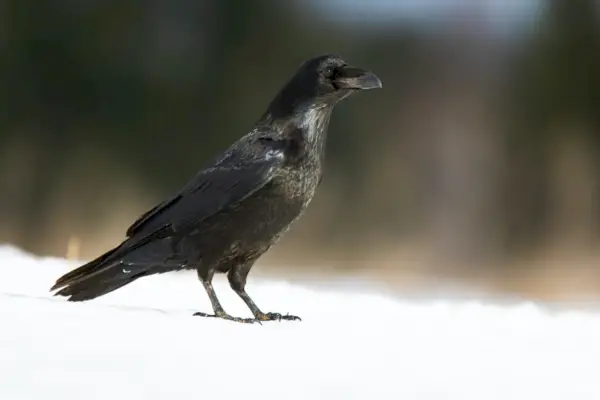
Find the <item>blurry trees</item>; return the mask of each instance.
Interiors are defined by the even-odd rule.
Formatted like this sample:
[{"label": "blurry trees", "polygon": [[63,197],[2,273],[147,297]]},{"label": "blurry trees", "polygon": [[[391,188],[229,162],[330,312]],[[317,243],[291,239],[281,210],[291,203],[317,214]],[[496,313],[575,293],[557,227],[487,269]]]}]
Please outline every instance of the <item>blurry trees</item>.
[{"label": "blurry trees", "polygon": [[[509,201],[507,206],[509,215],[508,238],[516,248],[530,250],[555,234],[562,240],[567,240],[570,234],[575,234],[578,241],[588,241],[597,235],[600,180],[598,169],[600,90],[600,16],[597,2],[593,0],[562,1],[549,0],[545,12],[536,25],[535,34],[521,49],[521,54],[516,63],[514,79],[511,83],[510,112],[507,122],[509,137],[509,149],[507,164],[510,168],[509,185],[505,192]],[[581,236],[573,231],[583,230],[589,230]]]},{"label": "blurry trees", "polygon": [[[325,23],[298,19],[294,9],[302,6],[302,2],[177,1],[167,3],[158,1],[125,4],[94,1],[74,2],[66,0],[44,4],[26,0],[6,2],[5,19],[4,76],[8,77],[7,118],[3,120],[0,133],[4,161],[2,218],[5,222],[2,239],[16,241],[28,248],[44,252],[56,252],[56,244],[46,239],[55,229],[55,197],[69,206],[61,215],[69,214],[80,222],[65,228],[83,236],[94,231],[94,224],[118,202],[118,191],[128,184],[156,188],[156,198],[141,202],[146,206],[179,187],[207,160],[247,130],[264,109],[276,91],[303,60],[316,54],[346,48],[355,38],[334,37]],[[348,131],[335,147],[360,149],[353,140],[352,119],[341,126]],[[348,168],[360,171],[355,162],[348,162],[356,157],[345,157]],[[332,152],[332,158],[343,159],[344,151]],[[367,47],[372,40],[358,43],[351,48]],[[65,190],[71,193],[66,200],[62,194]]]},{"label": "blurry trees", "polygon": [[485,265],[503,266],[504,257],[529,253],[557,243],[593,245],[598,226],[599,174],[600,41],[597,2],[548,0],[529,33],[501,39],[493,34],[481,13],[481,2],[464,3],[437,26],[401,23],[381,25],[333,24],[305,1],[160,1],[132,2],[7,0],[0,11],[0,49],[3,92],[0,123],[0,238],[39,252],[63,255],[69,235],[81,236],[85,258],[119,241],[130,220],[181,185],[207,161],[248,129],[301,61],[317,54],[335,51],[354,63],[373,69],[382,77],[385,89],[347,102],[338,108],[331,122],[326,179],[308,214],[275,250],[275,254],[306,260],[305,245],[321,250],[308,253],[319,262],[361,267],[371,259],[386,259],[389,268],[415,267],[442,271],[451,265],[480,270]]}]

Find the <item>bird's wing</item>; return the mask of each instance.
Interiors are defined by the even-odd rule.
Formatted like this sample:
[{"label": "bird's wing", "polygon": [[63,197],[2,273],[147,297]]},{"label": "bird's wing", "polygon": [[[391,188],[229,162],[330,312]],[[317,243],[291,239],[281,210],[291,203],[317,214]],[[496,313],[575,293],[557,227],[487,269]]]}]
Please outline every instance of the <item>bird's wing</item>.
[{"label": "bird's wing", "polygon": [[[261,144],[260,140],[255,142],[256,146],[244,152],[231,151],[218,160],[214,166],[198,173],[178,194],[154,207],[141,216],[127,230],[128,239],[116,248],[59,278],[51,290],[66,286],[70,287],[56,294],[73,296],[79,300],[96,297],[100,290],[107,293],[133,280],[150,273],[160,273],[169,271],[173,267],[164,264],[150,263],[135,257],[125,259],[128,255],[156,240],[174,236],[177,232],[198,224],[203,220],[242,201],[271,181],[284,161],[284,149],[276,147],[277,143]],[[129,271],[123,271],[122,265],[126,265]]]},{"label": "bird's wing", "polygon": [[263,153],[261,158],[235,165],[224,163],[214,167],[203,170],[176,195],[168,200],[161,203],[141,216],[128,228],[127,233],[129,237],[134,235],[147,236],[169,227],[171,231],[177,231],[190,224],[196,224],[209,217],[243,200],[269,182],[283,162],[283,154],[272,150]]}]

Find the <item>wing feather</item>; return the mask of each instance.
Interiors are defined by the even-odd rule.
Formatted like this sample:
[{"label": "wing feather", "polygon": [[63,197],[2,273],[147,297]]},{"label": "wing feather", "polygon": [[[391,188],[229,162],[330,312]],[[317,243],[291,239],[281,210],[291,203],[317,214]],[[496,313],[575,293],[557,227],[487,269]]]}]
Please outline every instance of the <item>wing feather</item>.
[{"label": "wing feather", "polygon": [[245,199],[271,181],[282,161],[282,157],[274,157],[270,156],[240,165],[225,165],[209,168],[201,172],[178,194],[156,206],[140,216],[127,230],[127,236],[150,236],[155,232],[170,227],[172,231],[177,231],[191,224],[196,224],[213,215]]}]

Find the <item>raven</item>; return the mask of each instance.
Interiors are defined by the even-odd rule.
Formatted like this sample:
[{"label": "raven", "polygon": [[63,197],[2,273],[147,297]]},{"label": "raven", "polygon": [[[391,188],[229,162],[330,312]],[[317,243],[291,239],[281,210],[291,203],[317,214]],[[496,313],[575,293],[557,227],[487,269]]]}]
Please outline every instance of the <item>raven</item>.
[{"label": "raven", "polygon": [[[255,261],[271,247],[305,211],[321,181],[327,132],[332,109],[339,101],[360,90],[382,88],[381,80],[372,72],[350,66],[339,56],[328,54],[306,60],[276,96],[251,130],[214,159],[177,193],[141,215],[126,231],[126,239],[110,251],[60,277],[50,290],[62,289],[54,294],[67,297],[69,301],[85,301],[104,295],[145,276],[194,268],[210,299],[214,315],[198,312],[193,315],[216,317],[246,323],[275,320],[300,320],[297,316],[261,311],[246,292],[246,279]],[[255,318],[237,318],[226,313],[219,302],[211,282],[215,273],[226,273],[231,287],[249,307]]]}]

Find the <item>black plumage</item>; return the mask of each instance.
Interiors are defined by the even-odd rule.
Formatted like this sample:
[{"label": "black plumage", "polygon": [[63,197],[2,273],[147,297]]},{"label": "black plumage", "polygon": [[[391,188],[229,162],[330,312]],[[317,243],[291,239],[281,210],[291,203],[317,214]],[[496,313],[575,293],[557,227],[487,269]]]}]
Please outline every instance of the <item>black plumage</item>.
[{"label": "black plumage", "polygon": [[[195,269],[209,296],[215,316],[242,322],[288,319],[300,319],[294,316],[261,312],[245,291],[246,278],[255,261],[273,245],[303,213],[313,197],[322,177],[326,136],[330,117],[334,105],[356,91],[381,87],[380,79],[371,72],[349,66],[338,56],[324,55],[305,62],[274,99],[250,132],[241,138],[196,175],[181,191],[139,217],[126,231],[127,238],[115,248],[59,278],[51,290],[61,289],[55,295],[65,296],[71,301],[90,300],[115,290],[145,276],[187,269]],[[214,273],[227,273],[231,287],[246,303],[254,315],[252,319],[236,318],[224,313],[211,284]],[[210,316],[203,312],[194,315]]]}]

